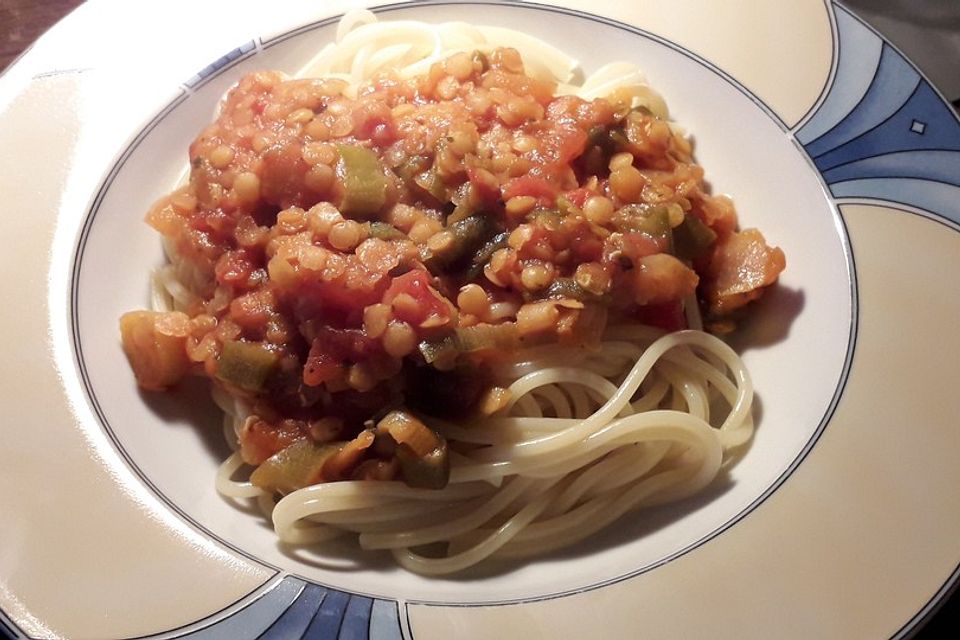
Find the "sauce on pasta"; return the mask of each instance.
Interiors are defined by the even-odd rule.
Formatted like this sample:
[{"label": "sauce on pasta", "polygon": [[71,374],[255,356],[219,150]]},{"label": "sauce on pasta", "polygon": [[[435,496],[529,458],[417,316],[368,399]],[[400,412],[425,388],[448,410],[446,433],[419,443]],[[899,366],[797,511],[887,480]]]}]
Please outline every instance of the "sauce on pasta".
[{"label": "sauce on pasta", "polygon": [[[559,95],[557,82],[528,74],[516,48],[488,48],[451,53],[414,77],[381,70],[355,87],[337,77],[291,79],[273,71],[246,75],[225,97],[217,117],[189,146],[190,180],[152,207],[146,219],[162,236],[172,263],[159,275],[163,310],[130,312],[121,319],[122,342],[141,388],[163,391],[191,373],[209,377],[228,411],[238,447],[222,481],[244,464],[255,469],[240,494],[274,499],[322,484],[398,486],[413,517],[497,499],[505,505],[473,529],[423,539],[423,545],[461,535],[453,551],[525,511],[507,508],[524,495],[537,495],[535,464],[506,451],[526,441],[555,450],[565,438],[573,451],[539,467],[574,462],[588,422],[601,431],[627,414],[630,401],[656,411],[700,401],[671,399],[666,389],[685,362],[661,365],[668,383],[646,380],[653,366],[634,366],[644,351],[630,345],[687,328],[692,304],[717,331],[729,327],[736,313],[776,281],[786,262],[757,230],[740,230],[731,200],[708,193],[688,140],[653,105],[637,104],[636,92],[616,88],[601,98]],[[651,470],[673,473],[684,452],[655,444],[642,460],[605,445],[557,476],[559,488],[598,465],[649,465]],[[593,384],[557,374],[530,396],[513,383],[570,357],[620,363],[594,391],[572,391],[570,385]],[[573,421],[555,434],[525,426],[501,426],[500,436],[476,436],[512,414]],[[730,374],[720,365],[721,374],[701,373],[705,387],[718,386],[742,423],[742,391],[715,379]],[[384,527],[366,533],[370,546],[408,549],[417,544],[379,540]],[[451,496],[432,510],[413,498],[428,490]],[[688,340],[702,351],[721,349],[699,336]],[[637,383],[623,402],[615,398],[617,385],[630,384]],[[286,514],[289,528],[307,516]],[[567,497],[569,511],[587,503]],[[413,570],[434,572],[410,559]]]}]

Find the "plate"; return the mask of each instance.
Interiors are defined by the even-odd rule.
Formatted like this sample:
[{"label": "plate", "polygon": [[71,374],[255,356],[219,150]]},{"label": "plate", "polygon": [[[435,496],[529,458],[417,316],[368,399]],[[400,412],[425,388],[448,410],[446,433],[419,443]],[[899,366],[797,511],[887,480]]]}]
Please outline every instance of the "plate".
[{"label": "plate", "polygon": [[[457,578],[421,578],[345,548],[333,560],[284,552],[262,520],[217,496],[211,480],[223,455],[215,410],[202,388],[185,388],[177,399],[138,394],[117,339],[117,317],[147,302],[146,274],[163,259],[157,236],[142,222],[143,212],[183,173],[186,146],[211,115],[220,96],[242,74],[261,67],[293,71],[333,37],[338,15],[361,2],[245,4],[147,7],[108,2],[85,5],[46,36],[0,80],[0,140],[9,152],[0,162],[10,244],[2,258],[12,312],[4,316],[7,465],[0,477],[6,535],[0,555],[0,622],[15,637],[340,637],[344,638],[523,637],[725,636],[868,637],[907,635],[954,583],[959,562],[960,499],[952,489],[960,479],[960,400],[951,390],[960,368],[960,340],[940,327],[960,312],[960,295],[945,281],[960,264],[960,127],[952,111],[906,59],[844,8],[819,1],[728,7],[705,1],[647,7],[598,7],[578,0],[546,4],[519,2],[413,2],[373,7],[382,19],[461,20],[515,27],[552,42],[577,57],[587,71],[615,58],[637,61],[669,103],[673,118],[690,130],[714,191],[734,195],[743,227],[757,226],[787,253],[788,270],[735,340],[755,380],[759,399],[757,435],[743,459],[704,495],[672,507],[640,512],[573,550]],[[101,28],[108,23],[138,25],[120,32]]]}]

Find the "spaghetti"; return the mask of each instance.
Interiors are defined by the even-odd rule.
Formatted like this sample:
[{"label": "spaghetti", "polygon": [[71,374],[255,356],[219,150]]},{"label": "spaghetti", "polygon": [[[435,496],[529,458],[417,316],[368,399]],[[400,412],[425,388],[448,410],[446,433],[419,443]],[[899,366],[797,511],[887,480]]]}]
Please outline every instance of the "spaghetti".
[{"label": "spaghetti", "polygon": [[130,312],[120,321],[124,347],[143,388],[166,389],[191,371],[214,380],[214,397],[225,414],[224,433],[236,451],[219,468],[215,487],[225,497],[258,500],[283,542],[310,546],[341,535],[355,536],[363,549],[390,551],[401,566],[426,576],[458,572],[492,557],[530,557],[574,544],[633,510],[683,499],[706,487],[752,436],[752,385],[740,359],[722,340],[699,330],[698,299],[714,329],[729,326],[730,313],[760,296],[784,267],[783,254],[754,230],[738,231],[730,200],[707,194],[683,132],[667,121],[667,106],[634,65],[614,62],[578,83],[576,62],[553,46],[512,30],[455,23],[379,22],[367,11],[344,16],[336,36],[292,81],[268,72],[248,76],[226,97],[216,121],[191,145],[191,180],[155,206],[147,220],[163,234],[170,263],[153,276],[155,312]]}]

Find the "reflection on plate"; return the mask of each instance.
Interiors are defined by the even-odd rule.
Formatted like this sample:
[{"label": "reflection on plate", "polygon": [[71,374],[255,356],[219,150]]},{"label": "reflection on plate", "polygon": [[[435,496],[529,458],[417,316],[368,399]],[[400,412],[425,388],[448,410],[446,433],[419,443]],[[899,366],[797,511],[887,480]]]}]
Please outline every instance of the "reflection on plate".
[{"label": "reflection on plate", "polygon": [[[178,400],[138,394],[116,336],[116,319],[126,310],[146,305],[144,274],[163,260],[157,237],[142,223],[142,214],[183,172],[186,147],[226,89],[243,73],[264,67],[292,71],[332,37],[338,14],[275,34],[246,40],[184,83],[170,102],[156,105],[98,181],[83,185],[90,204],[69,234],[76,255],[61,275],[71,316],[55,339],[75,360],[61,370],[67,388],[79,382],[79,421],[98,468],[108,468],[123,487],[111,531],[174,530],[145,538],[146,552],[165,558],[166,567],[150,567],[149,575],[187,575],[204,594],[135,615],[117,609],[103,619],[55,609],[23,578],[0,572],[0,602],[12,633],[71,636],[324,637],[484,637],[492,627],[519,634],[622,636],[642,619],[652,635],[681,635],[726,628],[735,636],[782,630],[780,615],[793,617],[792,635],[891,635],[906,631],[951,577],[958,560],[945,534],[901,561],[890,555],[908,539],[884,528],[889,514],[960,533],[960,503],[929,488],[954,485],[958,441],[942,429],[960,414],[955,399],[930,409],[910,389],[939,390],[956,375],[960,341],[932,341],[935,314],[956,314],[960,300],[938,300],[928,319],[915,311],[931,302],[913,284],[932,270],[950,272],[960,259],[960,128],[953,113],[903,58],[844,9],[809,1],[799,8],[723,9],[700,6],[694,14],[720,25],[745,18],[764,31],[786,20],[801,33],[797,41],[719,41],[689,24],[620,7],[598,17],[571,0],[561,7],[510,3],[417,3],[380,9],[385,19],[475,20],[518,28],[564,47],[588,70],[615,58],[637,61],[671,106],[672,117],[695,133],[697,160],[707,167],[713,190],[734,195],[743,227],[758,226],[790,259],[780,283],[736,340],[758,390],[758,433],[742,461],[703,495],[678,505],[632,514],[610,530],[568,551],[457,578],[421,578],[343,544],[325,556],[284,552],[264,523],[218,497],[211,479],[226,451],[219,435],[219,417],[203,388],[186,388]],[[856,587],[862,613],[826,619],[813,613],[830,604],[829,593]],[[808,60],[790,91],[783,88],[781,68],[793,54]],[[28,570],[44,575],[29,543],[13,538]],[[889,464],[903,457],[922,469],[906,481]],[[734,614],[741,597],[764,610],[746,620]],[[12,510],[20,528],[38,527],[35,515]],[[899,578],[881,587],[871,560]],[[916,435],[904,441],[902,420],[909,416]],[[749,63],[763,53],[771,63],[766,72]],[[139,510],[153,514],[145,521],[121,514]],[[110,575],[121,586],[131,579],[122,572]],[[693,611],[676,601],[705,602]],[[879,615],[869,603],[888,603]]]}]

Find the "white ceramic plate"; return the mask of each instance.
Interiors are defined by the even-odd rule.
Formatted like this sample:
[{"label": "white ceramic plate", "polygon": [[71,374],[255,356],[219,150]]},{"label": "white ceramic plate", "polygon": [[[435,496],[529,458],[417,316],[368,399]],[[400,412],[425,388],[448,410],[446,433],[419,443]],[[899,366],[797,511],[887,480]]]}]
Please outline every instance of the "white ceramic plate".
[{"label": "white ceramic plate", "polygon": [[94,1],[67,18],[0,80],[0,180],[6,211],[4,348],[5,466],[0,476],[4,534],[0,557],[0,624],[16,637],[380,638],[485,637],[767,637],[873,637],[906,634],[953,582],[960,557],[960,497],[953,489],[960,480],[960,398],[952,391],[960,366],[960,339],[949,331],[949,320],[960,315],[960,293],[949,279],[960,263],[960,128],[952,111],[902,57],[843,8],[817,0],[789,3],[666,2],[616,8],[566,0],[547,5],[522,2],[421,2],[379,7],[382,19],[463,20],[519,28],[577,55],[587,71],[613,59],[637,60],[696,141],[696,152],[715,191],[733,194],[744,226],[757,226],[788,255],[788,269],[737,340],[759,392],[758,432],[745,458],[706,494],[680,505],[637,514],[570,551],[454,579],[425,579],[394,568],[386,559],[339,547],[331,559],[284,552],[263,520],[218,497],[212,475],[224,455],[215,410],[202,388],[187,388],[177,397],[139,394],[118,343],[117,318],[147,303],[146,274],[163,259],[157,237],[142,221],[147,206],[172,186],[185,167],[186,147],[210,116],[219,97],[241,74],[261,67],[293,71],[333,36],[337,15],[359,2],[166,5]]}]

